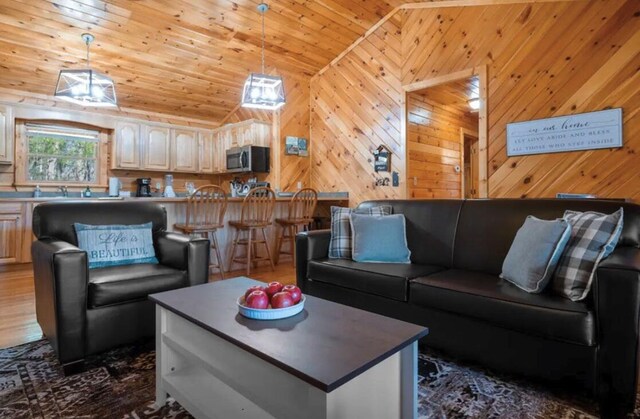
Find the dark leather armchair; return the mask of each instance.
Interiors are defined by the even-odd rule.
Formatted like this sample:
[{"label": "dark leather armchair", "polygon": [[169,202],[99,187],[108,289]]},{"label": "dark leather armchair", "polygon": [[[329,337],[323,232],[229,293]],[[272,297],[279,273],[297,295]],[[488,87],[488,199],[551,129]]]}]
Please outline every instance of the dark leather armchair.
[{"label": "dark leather armchair", "polygon": [[[206,239],[192,239],[187,236],[166,231],[166,210],[160,205],[149,202],[85,202],[73,201],[48,203],[37,206],[33,214],[33,230],[37,239],[32,245],[37,320],[54,349],[66,374],[81,370],[85,357],[118,346],[155,336],[155,306],[146,298],[149,294],[208,282],[209,243]],[[98,225],[152,223],[155,252],[160,264],[143,264],[109,267],[89,270],[86,252],[78,248],[74,227],[75,222]]]}]

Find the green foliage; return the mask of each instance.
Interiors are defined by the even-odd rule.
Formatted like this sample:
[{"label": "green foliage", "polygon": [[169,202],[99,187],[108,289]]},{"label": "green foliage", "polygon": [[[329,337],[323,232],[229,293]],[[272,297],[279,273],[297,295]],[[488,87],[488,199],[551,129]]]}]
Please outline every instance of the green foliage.
[{"label": "green foliage", "polygon": [[98,143],[92,140],[39,135],[31,135],[28,142],[28,169],[29,179],[33,181],[50,181],[91,183],[96,181],[96,162]]}]

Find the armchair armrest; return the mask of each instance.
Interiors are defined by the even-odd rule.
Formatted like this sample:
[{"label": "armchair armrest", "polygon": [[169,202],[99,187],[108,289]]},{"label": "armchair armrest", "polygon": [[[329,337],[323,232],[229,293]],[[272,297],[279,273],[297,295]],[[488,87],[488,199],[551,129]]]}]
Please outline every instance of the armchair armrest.
[{"label": "armchair armrest", "polygon": [[34,274],[37,319],[45,335],[50,341],[62,364],[67,364],[84,358],[84,349],[86,322],[88,270],[87,256],[86,252],[69,243],[51,238],[43,238],[32,243],[32,254]]},{"label": "armchair armrest", "polygon": [[638,363],[638,350],[640,327],[640,249],[632,247],[619,247],[606,259],[601,262],[597,268],[593,291],[593,296],[597,319],[599,341],[598,362],[598,390],[605,405],[613,406],[617,405],[632,409],[635,401]]},{"label": "armchair armrest", "polygon": [[182,234],[170,232],[162,232],[155,237],[157,258],[161,264],[177,269],[187,271],[190,286],[208,283],[210,248],[210,244],[208,239],[202,238],[192,238]]},{"label": "armchair armrest", "polygon": [[304,292],[306,291],[307,271],[307,267],[308,261],[318,259],[327,258],[331,234],[330,230],[317,230],[297,234],[296,239],[296,268],[297,286]]}]

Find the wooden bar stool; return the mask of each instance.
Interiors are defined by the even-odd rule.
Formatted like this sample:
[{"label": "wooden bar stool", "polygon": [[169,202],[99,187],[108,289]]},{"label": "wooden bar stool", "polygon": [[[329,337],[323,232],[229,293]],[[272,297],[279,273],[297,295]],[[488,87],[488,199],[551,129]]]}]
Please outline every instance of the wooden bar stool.
[{"label": "wooden bar stool", "polygon": [[[305,230],[314,221],[313,217],[317,203],[317,191],[310,188],[306,188],[298,191],[289,202],[287,218],[277,218],[276,223],[281,226],[281,234],[278,240],[276,259],[276,263],[279,263],[280,254],[292,255],[292,263],[295,267],[295,237],[301,225]],[[290,251],[282,251],[282,245],[285,240],[289,242]]]},{"label": "wooden bar stool", "polygon": [[[274,266],[265,230],[272,223],[273,211],[275,203],[275,193],[272,189],[263,187],[252,189],[244,199],[241,210],[241,219],[238,221],[229,221],[230,225],[236,228],[236,233],[233,242],[230,263],[230,270],[234,263],[247,263],[247,276],[250,275],[252,263],[264,260],[268,261],[273,271]],[[259,257],[257,254],[257,244],[264,244],[266,250],[267,256]],[[236,256],[236,249],[240,246],[246,246],[246,257]],[[256,230],[260,230],[262,239],[253,237]],[[241,237],[241,232],[246,232],[246,237]]]},{"label": "wooden bar stool", "polygon": [[185,224],[175,224],[175,228],[182,231],[186,234],[204,237],[209,239],[211,244],[211,248],[215,253],[217,264],[210,263],[209,268],[218,268],[222,280],[224,277],[224,267],[216,236],[216,231],[224,227],[224,218],[227,206],[227,198],[224,190],[220,187],[216,185],[206,185],[200,187],[187,199],[186,220]]}]

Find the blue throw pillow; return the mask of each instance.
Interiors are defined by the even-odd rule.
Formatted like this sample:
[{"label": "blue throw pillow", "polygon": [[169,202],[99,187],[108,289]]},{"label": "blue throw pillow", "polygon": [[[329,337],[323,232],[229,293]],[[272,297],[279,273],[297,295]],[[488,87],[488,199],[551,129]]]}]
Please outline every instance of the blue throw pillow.
[{"label": "blue throw pillow", "polygon": [[410,258],[411,253],[407,245],[405,216],[401,214],[380,216],[372,215],[362,215],[352,212],[350,219],[353,237],[352,242],[352,259],[357,262],[378,263],[411,263]]},{"label": "blue throw pillow", "polygon": [[136,225],[90,225],[75,223],[74,226],[78,241],[78,247],[88,253],[89,269],[131,264],[158,263],[153,246],[152,222]]},{"label": "blue throw pillow", "polygon": [[513,241],[510,249],[503,263],[501,278],[530,293],[541,293],[548,285],[555,271],[561,256],[571,236],[571,226],[565,219],[549,220],[542,220],[532,216],[528,216],[523,225],[518,231]]}]

